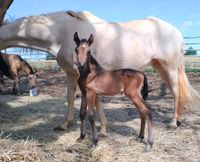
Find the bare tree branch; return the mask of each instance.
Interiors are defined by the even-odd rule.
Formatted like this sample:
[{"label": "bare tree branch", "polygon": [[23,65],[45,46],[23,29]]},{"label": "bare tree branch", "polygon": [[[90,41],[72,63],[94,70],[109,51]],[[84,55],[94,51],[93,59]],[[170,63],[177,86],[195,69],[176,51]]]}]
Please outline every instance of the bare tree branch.
[{"label": "bare tree branch", "polygon": [[13,2],[15,0],[0,0],[0,27],[2,25],[4,18],[5,15],[10,6]]}]

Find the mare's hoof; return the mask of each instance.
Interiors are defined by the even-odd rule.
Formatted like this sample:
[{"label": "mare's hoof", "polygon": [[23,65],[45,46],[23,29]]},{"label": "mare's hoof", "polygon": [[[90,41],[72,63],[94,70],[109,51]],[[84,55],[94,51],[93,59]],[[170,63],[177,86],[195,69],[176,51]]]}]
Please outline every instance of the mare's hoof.
[{"label": "mare's hoof", "polygon": [[179,121],[172,121],[172,123],[171,121],[167,127],[167,129],[172,129],[173,130],[177,128],[177,127],[181,125],[181,122]]}]

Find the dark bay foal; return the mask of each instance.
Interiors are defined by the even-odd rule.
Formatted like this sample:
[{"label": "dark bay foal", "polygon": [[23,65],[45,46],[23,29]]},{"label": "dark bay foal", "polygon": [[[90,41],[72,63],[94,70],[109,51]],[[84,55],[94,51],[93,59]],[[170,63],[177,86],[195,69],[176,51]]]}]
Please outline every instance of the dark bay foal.
[{"label": "dark bay foal", "polygon": [[20,92],[18,84],[19,80],[18,76],[18,72],[21,70],[24,72],[28,79],[30,87],[33,88],[35,87],[37,75],[36,72],[37,72],[36,70],[34,71],[30,65],[18,55],[14,54],[8,54],[0,53],[0,81],[3,85],[4,84],[3,77],[4,75],[10,79],[14,80],[13,88],[13,92],[16,94],[20,95]]},{"label": "dark bay foal", "polygon": [[94,112],[95,100],[98,95],[107,95],[112,96],[118,94],[122,92],[130,99],[139,111],[141,119],[141,127],[140,131],[139,138],[143,139],[144,137],[145,122],[147,119],[148,131],[148,136],[145,151],[149,151],[153,144],[152,129],[152,121],[151,110],[149,106],[147,105],[145,101],[148,95],[148,88],[147,79],[145,75],[141,72],[135,70],[127,69],[118,70],[112,71],[107,71],[101,68],[97,61],[94,59],[90,53],[90,47],[93,42],[94,37],[91,35],[88,40],[84,39],[80,40],[77,31],[74,35],[74,40],[77,46],[75,50],[76,54],[75,60],[76,58],[75,64],[77,64],[80,75],[78,82],[83,96],[82,99],[82,103],[80,111],[81,127],[81,132],[80,136],[78,140],[82,140],[86,136],[85,123],[85,117],[87,113],[87,115],[92,128],[93,139],[92,142],[92,146],[96,146],[98,139],[97,131],[96,129]]}]

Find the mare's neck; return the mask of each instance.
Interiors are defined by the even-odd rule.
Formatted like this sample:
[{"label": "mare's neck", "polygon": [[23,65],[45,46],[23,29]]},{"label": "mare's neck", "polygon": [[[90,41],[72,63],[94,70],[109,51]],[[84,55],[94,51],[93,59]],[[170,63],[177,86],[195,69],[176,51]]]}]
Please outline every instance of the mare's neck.
[{"label": "mare's neck", "polygon": [[59,46],[58,42],[54,41],[51,41],[54,36],[55,36],[54,33],[47,37],[46,33],[51,33],[50,29],[46,31],[45,32],[46,28],[43,28],[45,29],[39,27],[38,23],[31,23],[27,21],[29,20],[23,19],[18,22],[14,22],[9,24],[2,25],[0,28],[0,50],[3,49],[10,47],[22,47],[40,50],[43,51],[48,52],[56,56],[58,50],[60,46]]}]

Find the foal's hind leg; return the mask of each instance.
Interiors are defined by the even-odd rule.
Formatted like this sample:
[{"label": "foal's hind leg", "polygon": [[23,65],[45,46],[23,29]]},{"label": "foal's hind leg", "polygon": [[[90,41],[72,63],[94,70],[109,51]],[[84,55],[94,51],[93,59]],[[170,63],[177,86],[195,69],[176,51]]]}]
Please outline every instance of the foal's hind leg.
[{"label": "foal's hind leg", "polygon": [[142,140],[144,139],[144,135],[145,129],[146,120],[143,114],[139,111],[141,120],[141,125],[140,130],[139,139]]},{"label": "foal's hind leg", "polygon": [[145,103],[144,102],[140,97],[140,96],[135,95],[137,96],[132,96],[131,99],[136,107],[142,115],[143,116],[144,116],[147,121],[148,129],[148,134],[147,143],[145,148],[145,152],[148,152],[152,146],[153,144],[152,126],[152,121],[151,110],[149,106]]}]

